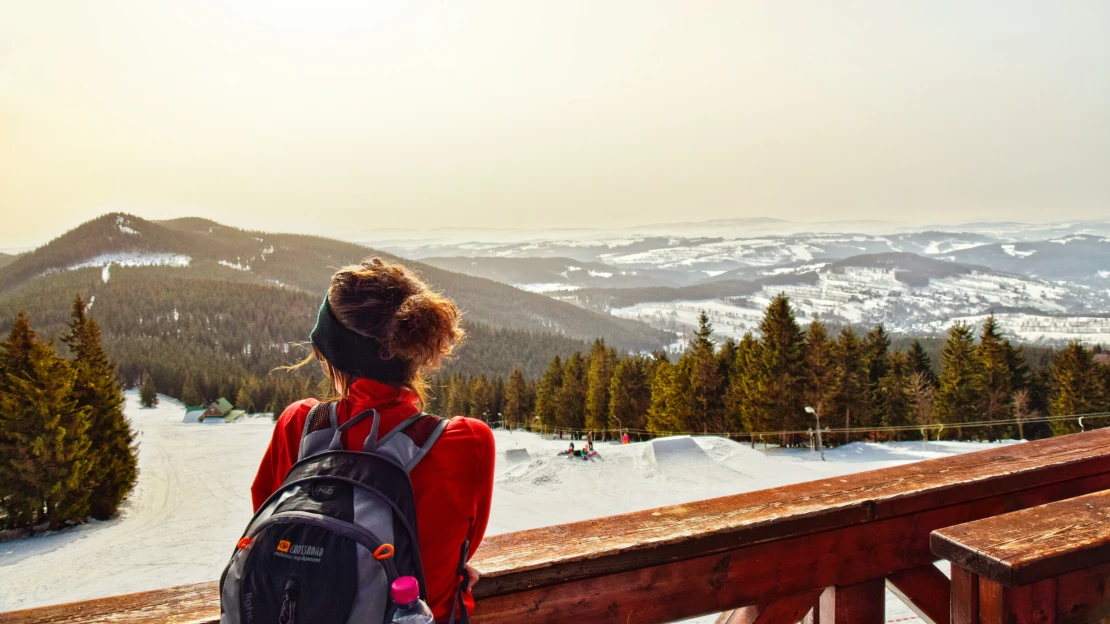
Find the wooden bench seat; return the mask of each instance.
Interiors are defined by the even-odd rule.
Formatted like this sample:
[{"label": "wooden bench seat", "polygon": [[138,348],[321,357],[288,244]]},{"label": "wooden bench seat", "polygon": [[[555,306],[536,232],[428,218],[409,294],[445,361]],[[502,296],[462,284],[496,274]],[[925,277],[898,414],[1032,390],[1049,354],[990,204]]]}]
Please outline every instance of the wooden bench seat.
[{"label": "wooden bench seat", "polygon": [[[885,584],[910,603],[928,623],[948,624],[948,580],[938,575],[928,541],[931,530],[1110,488],[1110,428],[1098,431],[1021,444],[1000,446],[983,451],[738,495],[490,537],[483,542],[472,563],[484,575],[476,588],[475,624],[570,623],[657,624],[744,607],[735,621],[781,624],[819,602],[820,624],[883,624],[882,588]],[[0,624],[115,622],[214,622],[220,613],[215,583],[1,614]]]},{"label": "wooden bench seat", "polygon": [[1103,491],[938,530],[931,535],[931,550],[952,563],[952,624],[1034,622],[1049,624],[1054,622],[1077,623],[1097,621],[1110,616],[1110,529],[1110,491]]}]

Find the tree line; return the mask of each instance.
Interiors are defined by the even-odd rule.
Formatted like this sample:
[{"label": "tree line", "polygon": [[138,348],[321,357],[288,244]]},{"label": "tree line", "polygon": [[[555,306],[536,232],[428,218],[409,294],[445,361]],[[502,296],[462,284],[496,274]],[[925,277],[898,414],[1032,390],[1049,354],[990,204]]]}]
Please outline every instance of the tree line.
[{"label": "tree line", "polygon": [[113,516],[138,479],[137,451],[129,421],[124,417],[122,388],[113,363],[102,348],[99,325],[86,315],[86,303],[78,296],[73,303],[71,319],[61,340],[72,356],[67,359],[59,355],[52,342],[41,341],[24,314],[17,315],[6,340],[0,343],[0,526],[16,530],[46,525],[50,530],[85,521],[90,516],[102,520]]},{"label": "tree line", "polygon": [[[1044,349],[1031,349],[1039,366],[1030,367],[1026,348],[1012,344],[992,315],[983,322],[978,333],[965,323],[952,325],[935,362],[920,340],[912,340],[902,349],[893,349],[891,337],[880,324],[861,334],[848,325],[834,331],[816,318],[803,331],[786,296],[780,295],[770,302],[756,334],[749,332],[739,340],[716,340],[707,315],[701,314],[698,328],[675,361],[664,352],[622,355],[598,339],[590,350],[552,358],[542,376],[529,378],[517,369],[506,379],[456,374],[434,379],[429,411],[451,415],[464,414],[513,427],[577,432],[629,430],[635,434],[805,432],[816,425],[804,408],[811,407],[821,416],[821,426],[835,429],[899,427],[903,430],[870,434],[874,439],[920,438],[919,427],[949,425],[950,436],[963,439],[1035,438],[1079,430],[1073,421],[1023,423],[1036,415],[1067,415],[1110,411],[1110,353],[1074,342],[1044,358]],[[782,444],[807,444],[808,435],[784,435]],[[831,443],[850,441],[845,432]],[[961,423],[983,423],[970,428]]]},{"label": "tree line", "polygon": [[[118,366],[118,375],[127,387],[140,386],[148,375],[156,392],[179,399],[188,405],[203,405],[222,397],[250,412],[280,413],[290,402],[319,394],[323,375],[314,365],[294,371],[279,370],[310,354],[306,341],[320,303],[318,295],[276,286],[179,275],[174,269],[154,267],[113,267],[108,283],[103,282],[99,268],[69,271],[0,299],[0,322],[9,327],[22,310],[43,336],[61,336],[65,331],[74,292],[81,293],[101,328],[103,348]],[[555,353],[565,355],[589,347],[587,343],[553,333],[500,328],[469,321],[464,324],[469,338],[446,367],[446,372],[507,378],[515,367],[528,376],[538,376]],[[68,347],[59,342],[58,349],[64,357]]]}]

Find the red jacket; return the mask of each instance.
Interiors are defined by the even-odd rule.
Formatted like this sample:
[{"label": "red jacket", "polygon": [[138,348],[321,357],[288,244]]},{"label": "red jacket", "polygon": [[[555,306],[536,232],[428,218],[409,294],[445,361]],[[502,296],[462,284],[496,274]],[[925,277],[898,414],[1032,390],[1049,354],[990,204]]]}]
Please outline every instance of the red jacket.
[{"label": "red jacket", "polygon": [[[478,549],[487,527],[493,487],[495,452],[493,435],[488,426],[479,420],[459,417],[450,420],[445,430],[432,449],[410,474],[414,492],[421,555],[431,607],[438,621],[449,617],[459,582],[456,573],[460,549],[465,538],[469,538],[471,555]],[[290,404],[277,421],[270,445],[263,458],[251,490],[255,511],[278,488],[297,459],[300,440],[308,412],[317,402],[314,398]],[[379,438],[420,410],[417,396],[411,392],[366,379],[358,379],[352,383],[347,397],[338,403],[337,413],[340,424],[368,408],[376,408],[380,415]],[[349,450],[361,450],[371,427],[371,420],[367,419],[355,425],[347,432],[346,443]],[[467,591],[466,600],[468,609],[473,609],[473,598]]]}]

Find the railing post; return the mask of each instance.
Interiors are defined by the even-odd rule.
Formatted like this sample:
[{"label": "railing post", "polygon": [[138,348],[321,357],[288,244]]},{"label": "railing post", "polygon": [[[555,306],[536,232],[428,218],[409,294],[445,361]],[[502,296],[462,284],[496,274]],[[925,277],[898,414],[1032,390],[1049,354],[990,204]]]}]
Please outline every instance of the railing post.
[{"label": "railing post", "polygon": [[881,578],[847,586],[831,587],[824,590],[820,598],[820,624],[885,624],[885,581]]},{"label": "railing post", "polygon": [[984,624],[1054,624],[1056,615],[1056,577],[1030,584],[1011,588],[984,577],[979,577],[979,623]]}]

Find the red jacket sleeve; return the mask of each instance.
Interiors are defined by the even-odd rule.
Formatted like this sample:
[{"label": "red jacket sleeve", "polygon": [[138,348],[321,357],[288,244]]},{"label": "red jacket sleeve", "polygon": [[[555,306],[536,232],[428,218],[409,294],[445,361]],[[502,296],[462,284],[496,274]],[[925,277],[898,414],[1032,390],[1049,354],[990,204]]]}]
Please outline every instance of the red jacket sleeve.
[{"label": "red jacket sleeve", "polygon": [[256,512],[265,501],[283,482],[289,470],[296,462],[299,451],[300,438],[307,414],[318,401],[314,399],[306,399],[292,404],[285,409],[275,425],[271,441],[263,457],[251,489],[253,507]]},{"label": "red jacket sleeve", "polygon": [[492,431],[486,424],[479,421],[468,420],[474,437],[476,449],[473,487],[476,494],[475,500],[474,521],[469,533],[470,549],[468,559],[472,557],[481,544],[488,525],[493,493],[495,466],[495,442]]}]

